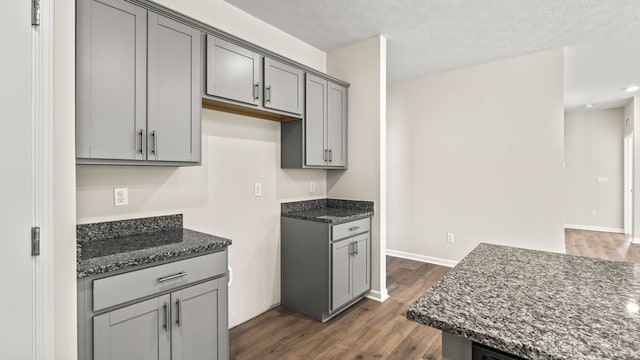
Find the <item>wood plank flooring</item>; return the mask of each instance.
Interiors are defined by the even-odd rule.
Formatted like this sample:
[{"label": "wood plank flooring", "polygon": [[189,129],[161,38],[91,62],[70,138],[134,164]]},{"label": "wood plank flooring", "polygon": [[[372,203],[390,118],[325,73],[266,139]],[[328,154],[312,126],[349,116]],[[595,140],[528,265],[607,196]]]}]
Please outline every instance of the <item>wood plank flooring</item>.
[{"label": "wood plank flooring", "polygon": [[[406,320],[404,313],[410,304],[450,270],[445,267],[387,256],[387,286],[390,298],[382,304],[366,298],[335,318],[324,324],[280,306],[230,330],[230,359],[426,359],[441,360],[441,336],[440,331]],[[566,250],[570,254],[640,263],[640,244],[632,244],[627,236],[609,233],[575,230],[565,230]]]},{"label": "wood plank flooring", "polygon": [[603,232],[568,229],[565,229],[565,243],[566,253],[571,254],[592,257],[609,260],[633,262],[640,263],[640,244],[632,244],[630,235]]},{"label": "wood plank flooring", "polygon": [[440,338],[440,331],[406,320],[404,314],[410,304],[450,270],[446,267],[391,257],[387,257],[387,287],[390,298],[383,303],[364,299],[336,317],[324,324],[284,308],[278,307],[230,330],[230,359],[236,359],[437,359],[441,359]]}]

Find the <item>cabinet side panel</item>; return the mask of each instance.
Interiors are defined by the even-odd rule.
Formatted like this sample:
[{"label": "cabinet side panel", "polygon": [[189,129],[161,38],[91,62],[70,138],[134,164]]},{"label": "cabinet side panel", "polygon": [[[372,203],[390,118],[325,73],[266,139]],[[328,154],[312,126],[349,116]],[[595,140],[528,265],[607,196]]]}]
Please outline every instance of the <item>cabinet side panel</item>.
[{"label": "cabinet side panel", "polygon": [[289,121],[281,123],[281,168],[303,168],[303,121]]},{"label": "cabinet side panel", "polygon": [[330,289],[330,257],[329,224],[317,222],[281,217],[281,237],[282,241],[281,248],[281,301],[284,306],[320,320],[322,319],[322,313],[328,313],[329,309]]}]

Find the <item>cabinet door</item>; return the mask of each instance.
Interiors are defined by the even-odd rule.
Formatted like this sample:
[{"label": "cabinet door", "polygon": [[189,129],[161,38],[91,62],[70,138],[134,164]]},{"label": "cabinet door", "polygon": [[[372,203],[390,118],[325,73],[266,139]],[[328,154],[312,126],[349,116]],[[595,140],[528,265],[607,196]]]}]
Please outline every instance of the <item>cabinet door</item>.
[{"label": "cabinet door", "polygon": [[77,0],[77,81],[76,154],[77,158],[139,160],[144,158],[143,145],[146,122],[146,100],[147,11],[123,0]]},{"label": "cabinet door", "polygon": [[305,138],[305,161],[307,166],[325,166],[327,158],[327,146],[325,141],[326,137],[327,107],[327,89],[328,81],[309,74],[306,74],[305,104],[305,116],[304,120]]},{"label": "cabinet door", "polygon": [[328,116],[327,125],[327,146],[329,153],[329,166],[342,167],[346,167],[347,145],[347,88],[331,83],[328,83],[328,99],[327,112]]},{"label": "cabinet door", "polygon": [[241,47],[207,34],[207,77],[206,90],[208,95],[214,96],[241,102],[252,105],[260,105],[260,95],[261,91],[260,80],[260,55]]},{"label": "cabinet door", "polygon": [[352,299],[351,269],[350,268],[353,246],[351,240],[345,240],[332,244],[332,301],[331,310],[333,311],[346,303]]},{"label": "cabinet door", "polygon": [[169,323],[170,299],[169,295],[164,295],[94,317],[93,322],[94,360],[169,360],[171,353],[170,349],[171,343],[170,325]]},{"label": "cabinet door", "polygon": [[351,268],[352,272],[353,290],[353,296],[355,297],[360,295],[370,289],[370,248],[369,250],[370,238],[368,233],[367,235],[361,237],[359,236],[357,241],[354,244],[353,256],[351,258],[352,264]]},{"label": "cabinet door", "polygon": [[272,109],[291,113],[301,115],[303,111],[303,104],[304,82],[303,77],[305,73],[301,70],[293,67],[265,57],[264,62],[264,107]]},{"label": "cabinet door", "polygon": [[153,13],[149,13],[148,74],[148,127],[147,136],[148,140],[147,159],[152,160],[196,162],[200,160],[200,151],[201,53],[201,32],[183,24]]},{"label": "cabinet door", "polygon": [[228,359],[228,329],[227,306],[227,276],[188,288],[171,294],[172,312],[172,360],[195,360]]}]

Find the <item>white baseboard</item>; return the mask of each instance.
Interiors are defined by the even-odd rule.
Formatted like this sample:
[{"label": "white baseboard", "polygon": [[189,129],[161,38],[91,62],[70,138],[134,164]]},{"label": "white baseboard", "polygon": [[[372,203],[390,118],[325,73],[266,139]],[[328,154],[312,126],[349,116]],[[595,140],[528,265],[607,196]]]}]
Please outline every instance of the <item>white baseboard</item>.
[{"label": "white baseboard", "polygon": [[632,243],[636,244],[640,244],[640,238],[633,238],[632,241]]},{"label": "white baseboard", "polygon": [[416,254],[395,250],[386,249],[386,253],[387,255],[416,261],[433,264],[440,265],[448,267],[452,267],[456,266],[458,262],[456,261],[434,257],[427,256]]},{"label": "white baseboard", "polygon": [[601,227],[597,226],[578,225],[572,224],[565,224],[564,227],[570,229],[582,230],[595,231],[605,232],[616,233],[620,233],[624,234],[624,229],[620,228]]},{"label": "white baseboard", "polygon": [[374,290],[370,290],[366,295],[365,297],[379,302],[383,302],[389,298],[389,296],[386,288],[381,291]]}]

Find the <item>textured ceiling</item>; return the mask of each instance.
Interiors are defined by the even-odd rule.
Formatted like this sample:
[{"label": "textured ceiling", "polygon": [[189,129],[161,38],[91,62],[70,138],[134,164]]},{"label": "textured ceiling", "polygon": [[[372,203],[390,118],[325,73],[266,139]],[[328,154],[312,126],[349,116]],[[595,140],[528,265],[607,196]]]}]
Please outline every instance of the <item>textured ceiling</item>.
[{"label": "textured ceiling", "polygon": [[374,0],[226,0],[231,4],[324,51],[329,51],[381,33],[388,39],[387,50],[388,82],[394,82],[555,48],[566,47],[566,89],[565,108],[572,109],[594,102],[596,108],[619,106],[630,96],[621,89],[632,83],[640,83],[640,0]]}]

